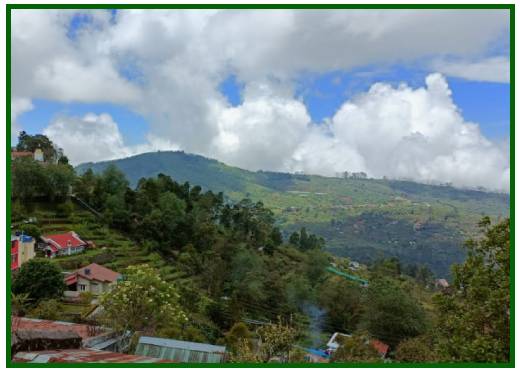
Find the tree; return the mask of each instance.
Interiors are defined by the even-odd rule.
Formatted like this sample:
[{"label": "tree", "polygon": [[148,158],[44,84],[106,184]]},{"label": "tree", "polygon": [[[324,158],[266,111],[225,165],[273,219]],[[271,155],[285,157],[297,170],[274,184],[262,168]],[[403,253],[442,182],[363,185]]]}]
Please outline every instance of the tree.
[{"label": "tree", "polygon": [[395,357],[397,361],[404,362],[438,362],[440,359],[436,351],[434,337],[428,334],[404,340],[396,347]]},{"label": "tree", "polygon": [[41,300],[50,299],[61,298],[65,287],[62,271],[60,267],[48,259],[33,259],[21,265],[19,272],[15,275],[12,287],[12,292],[16,294],[26,293],[32,302],[37,303]]},{"label": "tree", "polygon": [[36,318],[50,320],[56,320],[60,319],[61,314],[63,311],[63,305],[57,300],[53,299],[44,300],[40,301],[36,308],[31,311],[30,315]]},{"label": "tree", "polygon": [[357,327],[360,321],[363,311],[362,290],[358,285],[339,277],[331,277],[321,285],[318,299],[320,306],[324,308],[327,312],[328,325],[336,331],[354,331]]},{"label": "tree", "polygon": [[418,302],[412,296],[401,289],[394,279],[382,277],[376,277],[370,281],[367,294],[365,298],[365,311],[362,317],[362,325],[367,329],[370,334],[387,343],[394,349],[402,340],[419,335],[425,331],[426,327],[424,311]]},{"label": "tree", "polygon": [[338,337],[340,345],[338,349],[333,353],[331,360],[333,362],[378,362],[382,361],[381,357],[377,350],[372,346],[371,341],[367,333],[361,333],[361,332],[348,337]]},{"label": "tree", "polygon": [[154,333],[157,329],[166,327],[187,321],[187,318],[179,305],[179,296],[174,286],[162,280],[155,270],[148,265],[129,266],[125,273],[123,281],[118,282],[114,289],[101,297],[101,304],[104,309],[103,317],[111,327],[118,331],[143,331],[147,333]]},{"label": "tree", "polygon": [[44,156],[44,160],[47,162],[56,160],[58,152],[55,146],[51,140],[46,136],[41,134],[31,135],[27,134],[25,131],[21,131],[19,134],[17,146],[16,145],[17,151],[24,151],[33,152],[39,148],[43,151]]},{"label": "tree", "polygon": [[288,324],[284,323],[279,316],[277,323],[264,325],[257,329],[257,333],[259,336],[261,343],[260,349],[262,358],[264,362],[268,362],[276,356],[281,358],[282,361],[286,362],[290,360],[289,354],[297,336],[297,330]]},{"label": "tree", "polygon": [[226,345],[227,349],[232,352],[237,353],[243,348],[242,344],[246,341],[250,346],[249,348],[252,348],[252,344],[249,340],[252,335],[248,328],[246,324],[242,322],[236,322],[232,327],[229,332],[226,333],[224,338]]},{"label": "tree", "polygon": [[27,312],[30,302],[29,295],[25,293],[21,294],[17,294],[11,293],[11,311],[12,315],[20,317],[24,316]]},{"label": "tree", "polygon": [[25,235],[27,235],[33,237],[34,239],[38,239],[41,235],[41,231],[37,225],[33,224],[22,224],[18,229],[18,231],[20,231]]},{"label": "tree", "polygon": [[469,240],[466,244],[468,251],[468,256],[464,264],[453,266],[453,281],[450,291],[436,295],[435,302],[439,315],[438,329],[439,335],[439,348],[444,358],[451,361],[496,362],[509,362],[510,342],[510,290],[509,286],[510,254],[510,244],[509,240],[510,226],[510,219],[505,219],[492,227],[490,220],[487,216],[480,223],[484,236],[477,240]]},{"label": "tree", "polygon": [[49,192],[48,178],[40,164],[32,159],[23,158],[21,159],[16,159],[12,164],[12,197],[24,201],[28,201],[40,196],[44,196]]}]

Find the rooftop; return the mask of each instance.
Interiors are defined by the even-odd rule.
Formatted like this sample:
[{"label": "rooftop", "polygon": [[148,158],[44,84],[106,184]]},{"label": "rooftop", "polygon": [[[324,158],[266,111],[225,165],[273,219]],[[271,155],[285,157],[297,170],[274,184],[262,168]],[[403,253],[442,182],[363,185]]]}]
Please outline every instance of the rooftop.
[{"label": "rooftop", "polygon": [[110,269],[94,263],[79,269],[65,277],[65,282],[68,284],[72,284],[76,282],[78,276],[90,280],[96,280],[102,282],[107,282],[111,283],[117,281],[121,276],[121,274],[113,271]]},{"label": "rooftop", "polygon": [[63,331],[73,332],[80,336],[83,340],[87,340],[96,336],[102,335],[107,332],[105,329],[99,328],[84,324],[78,324],[66,322],[26,318],[20,317],[14,322],[17,330],[40,330]]},{"label": "rooftop", "polygon": [[70,242],[71,247],[76,247],[88,244],[80,238],[73,230],[67,233],[50,235],[42,236],[41,239],[51,245],[57,247],[57,249],[67,248]]},{"label": "rooftop", "polygon": [[162,347],[182,349],[187,350],[194,351],[215,353],[216,352],[221,353],[225,353],[227,347],[200,343],[168,339],[142,336],[139,340],[139,344],[145,344],[158,346]]},{"label": "rooftop", "polygon": [[20,352],[16,353],[13,358],[13,362],[47,363],[55,363],[59,362],[70,363],[87,363],[91,362],[106,363],[161,363],[174,362],[156,358],[143,356],[131,355],[106,351],[82,348],[84,349],[77,349],[55,350],[48,351]]}]

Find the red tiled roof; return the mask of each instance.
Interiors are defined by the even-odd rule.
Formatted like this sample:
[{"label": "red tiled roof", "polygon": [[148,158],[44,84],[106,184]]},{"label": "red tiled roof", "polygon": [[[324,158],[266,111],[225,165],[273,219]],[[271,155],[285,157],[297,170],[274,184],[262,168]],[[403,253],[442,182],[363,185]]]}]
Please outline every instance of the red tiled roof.
[{"label": "red tiled roof", "polygon": [[379,340],[375,339],[374,338],[371,342],[371,344],[380,354],[384,356],[385,355],[388,353],[389,347],[388,345],[384,343]]},{"label": "red tiled roof", "polygon": [[90,280],[94,280],[102,282],[107,282],[111,283],[117,281],[117,279],[121,277],[121,274],[113,271],[112,270],[102,266],[95,263],[89,265],[79,269],[65,277],[65,281],[67,285],[74,284],[77,280],[77,276]]},{"label": "red tiled roof", "polygon": [[103,329],[97,330],[88,325],[83,324],[79,324],[57,321],[35,319],[25,318],[17,318],[16,323],[16,330],[41,330],[64,331],[70,331],[78,334],[82,339],[87,340],[93,337],[93,333],[97,336],[107,332]]},{"label": "red tiled roof", "polygon": [[37,351],[31,352],[19,352],[14,355],[13,362],[27,362],[50,363],[62,362],[69,363],[86,363],[90,362],[109,363],[163,363],[174,362],[151,357],[132,355],[92,349],[69,349],[67,350]]},{"label": "red tiled roof", "polygon": [[73,247],[84,246],[88,244],[79,238],[79,236],[75,232],[71,231],[70,232],[62,234],[49,235],[41,237],[43,241],[47,242],[49,244],[57,250],[67,248],[70,240],[70,245]]}]

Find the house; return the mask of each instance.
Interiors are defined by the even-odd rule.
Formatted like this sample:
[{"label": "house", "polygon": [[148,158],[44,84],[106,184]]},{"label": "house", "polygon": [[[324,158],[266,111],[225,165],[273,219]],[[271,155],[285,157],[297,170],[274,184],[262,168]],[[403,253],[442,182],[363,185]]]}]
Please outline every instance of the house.
[{"label": "house", "polygon": [[17,240],[13,240],[13,238],[11,238],[11,271],[13,271],[18,269],[20,265],[19,264],[18,255],[19,251],[18,246],[19,244]]},{"label": "house", "polygon": [[44,155],[43,151],[39,148],[38,148],[34,151],[34,155],[33,156],[35,161],[44,162]]},{"label": "house", "polygon": [[22,266],[22,264],[26,262],[35,257],[35,241],[33,237],[26,235],[17,233],[17,235],[11,236],[11,270],[16,270]]},{"label": "house", "polygon": [[11,161],[13,161],[17,159],[26,158],[32,158],[34,157],[32,152],[26,151],[11,151]]},{"label": "house", "polygon": [[335,351],[339,348],[340,344],[338,341],[338,337],[350,337],[352,336],[348,334],[338,333],[340,332],[335,332],[331,337],[327,343],[327,351],[330,353]]},{"label": "house", "polygon": [[70,232],[62,234],[49,235],[45,236],[41,236],[41,239],[45,244],[43,249],[46,256],[51,258],[57,256],[70,255],[80,253],[84,251],[87,247],[87,243],[80,238],[74,231],[70,231]]},{"label": "house", "polygon": [[[327,351],[331,356],[341,345],[338,341],[338,337],[343,337],[347,338],[351,337],[351,335],[335,332],[331,337],[327,345],[328,348]],[[389,350],[389,346],[377,339],[371,339],[366,341],[366,344],[369,344],[373,346],[381,356],[381,358],[385,358]]]},{"label": "house", "polygon": [[436,279],[435,282],[435,287],[438,289],[447,289],[449,286],[449,284],[447,280],[445,279]]},{"label": "house", "polygon": [[199,343],[176,340],[142,336],[139,340],[135,353],[137,355],[159,358],[179,362],[216,363],[220,363],[225,360],[226,346],[221,346]]},{"label": "house", "polygon": [[128,348],[129,336],[119,334],[109,329],[97,326],[57,321],[13,317],[11,334],[11,350],[13,362],[42,363],[60,362],[67,363],[86,363],[90,362],[109,363],[148,363],[171,362],[166,360],[142,356],[118,353]]},{"label": "house", "polygon": [[108,291],[116,284],[118,280],[122,278],[122,275],[98,264],[93,263],[65,276],[65,282],[69,291],[75,291],[78,293],[89,292],[95,295],[98,295]]},{"label": "house", "polygon": [[386,344],[377,339],[372,339],[370,342],[370,343],[378,352],[381,356],[383,358],[385,358],[388,353],[389,349],[389,345]]},{"label": "house", "polygon": [[328,363],[330,360],[330,355],[325,351],[320,349],[304,348],[302,349],[306,352],[304,356],[304,360],[307,362],[314,363]]}]

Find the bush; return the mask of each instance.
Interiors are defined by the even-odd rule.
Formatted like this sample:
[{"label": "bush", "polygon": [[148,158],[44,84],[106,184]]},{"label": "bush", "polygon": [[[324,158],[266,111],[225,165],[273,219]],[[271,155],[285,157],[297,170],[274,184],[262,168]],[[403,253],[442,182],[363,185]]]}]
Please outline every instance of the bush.
[{"label": "bush", "polygon": [[63,305],[58,301],[54,299],[50,299],[48,300],[44,300],[40,302],[36,308],[31,311],[31,316],[41,319],[54,320],[59,320],[63,310]]},{"label": "bush", "polygon": [[19,231],[23,232],[26,235],[33,237],[34,239],[38,239],[41,235],[41,231],[39,227],[37,225],[31,224],[24,224],[19,227]]},{"label": "bush", "polygon": [[37,259],[35,258],[23,264],[14,278],[12,286],[12,292],[16,294],[28,294],[29,299],[35,303],[45,299],[55,299],[61,297],[65,288],[62,271],[59,266],[47,259]]},{"label": "bush", "polygon": [[94,298],[94,295],[90,292],[83,292],[81,293],[80,294],[80,299],[81,303],[86,304],[90,304]]}]

